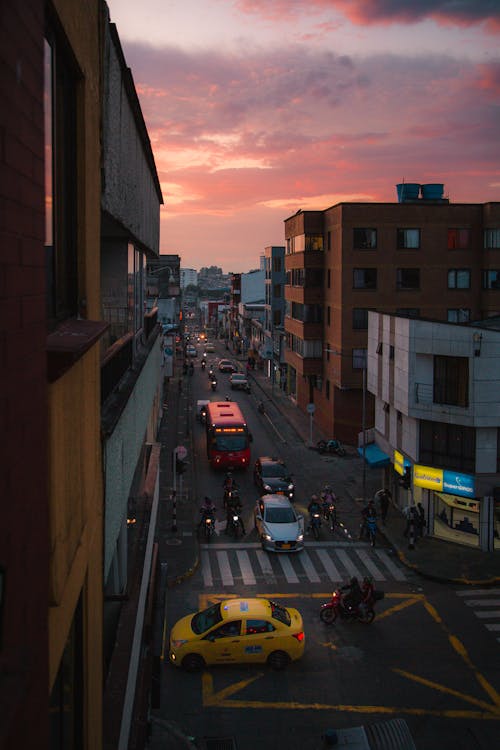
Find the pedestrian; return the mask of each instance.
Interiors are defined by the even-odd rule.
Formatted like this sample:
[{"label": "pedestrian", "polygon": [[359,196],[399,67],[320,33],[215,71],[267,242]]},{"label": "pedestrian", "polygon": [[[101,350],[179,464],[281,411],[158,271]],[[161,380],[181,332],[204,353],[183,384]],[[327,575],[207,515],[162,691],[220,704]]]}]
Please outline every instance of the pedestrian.
[{"label": "pedestrian", "polygon": [[403,534],[409,541],[409,548],[413,550],[418,533],[418,526],[419,516],[416,506],[409,504],[404,512],[406,519],[406,527]]},{"label": "pedestrian", "polygon": [[383,524],[385,525],[386,520],[388,511],[389,503],[392,498],[392,494],[387,488],[383,488],[376,493],[376,497],[379,502],[381,518]]}]

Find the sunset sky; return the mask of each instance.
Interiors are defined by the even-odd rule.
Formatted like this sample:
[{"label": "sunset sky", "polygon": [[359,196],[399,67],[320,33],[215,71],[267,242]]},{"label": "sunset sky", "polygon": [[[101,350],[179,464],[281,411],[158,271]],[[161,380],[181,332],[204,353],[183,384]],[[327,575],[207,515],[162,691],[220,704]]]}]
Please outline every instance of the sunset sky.
[{"label": "sunset sky", "polygon": [[161,253],[179,253],[183,267],[221,266],[225,272],[243,272],[257,267],[266,245],[284,245],[284,219],[301,209],[324,209],[341,201],[395,201],[397,182],[442,183],[451,202],[483,202],[500,199],[500,0],[106,0],[133,75],[152,145],[165,203],[161,210]]}]

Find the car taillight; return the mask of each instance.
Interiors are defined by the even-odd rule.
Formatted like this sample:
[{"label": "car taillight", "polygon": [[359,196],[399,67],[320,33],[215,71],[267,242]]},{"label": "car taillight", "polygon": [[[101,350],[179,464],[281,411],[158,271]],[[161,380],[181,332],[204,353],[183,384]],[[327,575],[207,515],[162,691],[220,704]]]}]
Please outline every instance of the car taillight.
[{"label": "car taillight", "polygon": [[292,635],[299,641],[300,642],[302,642],[303,641],[305,636],[303,631],[300,632]]}]

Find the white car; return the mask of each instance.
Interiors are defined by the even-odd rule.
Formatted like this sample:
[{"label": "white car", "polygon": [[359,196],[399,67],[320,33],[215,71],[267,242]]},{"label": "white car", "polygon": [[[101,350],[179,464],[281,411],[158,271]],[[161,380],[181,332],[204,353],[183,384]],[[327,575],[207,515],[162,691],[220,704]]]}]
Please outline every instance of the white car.
[{"label": "white car", "polygon": [[192,345],[188,345],[186,348],[186,353],[187,357],[197,357],[197,351],[196,347]]},{"label": "white car", "polygon": [[257,500],[254,515],[254,523],[259,535],[263,550],[271,551],[280,551],[297,552],[302,550],[304,546],[304,521],[303,516],[298,514],[288,498],[282,495],[275,495],[271,494],[263,496]]}]

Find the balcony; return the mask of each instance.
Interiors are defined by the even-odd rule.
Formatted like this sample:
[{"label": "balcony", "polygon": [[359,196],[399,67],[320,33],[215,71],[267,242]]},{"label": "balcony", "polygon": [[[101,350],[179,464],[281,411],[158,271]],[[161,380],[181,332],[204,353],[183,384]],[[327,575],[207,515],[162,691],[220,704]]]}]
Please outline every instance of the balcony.
[{"label": "balcony", "polygon": [[289,317],[285,317],[285,331],[294,335],[303,340],[321,340],[323,336],[323,323],[313,323],[305,322]]},{"label": "balcony", "polygon": [[308,376],[309,375],[322,375],[323,363],[322,358],[302,357],[295,352],[285,349],[285,362],[294,368],[298,375]]}]

